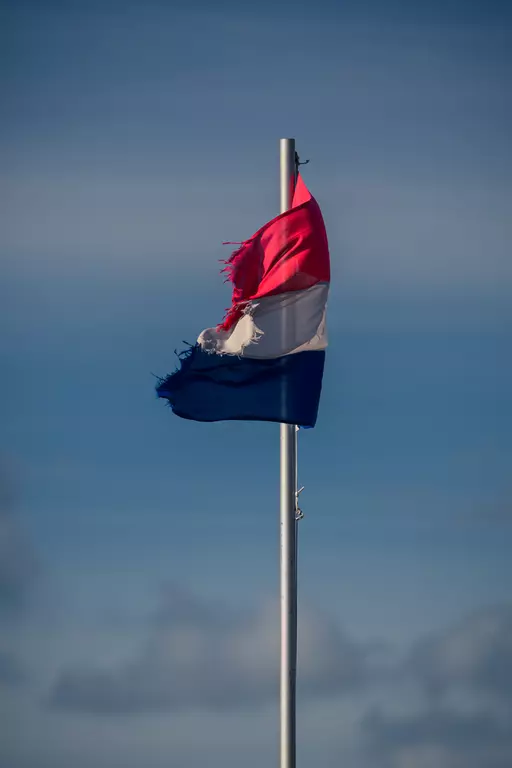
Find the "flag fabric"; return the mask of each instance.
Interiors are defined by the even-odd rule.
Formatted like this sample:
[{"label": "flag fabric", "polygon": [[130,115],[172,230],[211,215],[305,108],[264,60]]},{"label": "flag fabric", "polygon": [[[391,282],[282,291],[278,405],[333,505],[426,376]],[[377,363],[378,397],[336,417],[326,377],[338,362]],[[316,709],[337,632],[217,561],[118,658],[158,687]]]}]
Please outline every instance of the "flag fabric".
[{"label": "flag fabric", "polygon": [[233,253],[224,270],[233,286],[231,307],[220,325],[202,331],[195,344],[181,354],[179,369],[157,383],[157,396],[167,399],[176,415],[197,421],[250,420],[278,422],[313,428],[316,422],[327,346],[326,309],[330,278],[329,252],[326,232],[320,208],[299,175],[290,209],[265,225]]}]

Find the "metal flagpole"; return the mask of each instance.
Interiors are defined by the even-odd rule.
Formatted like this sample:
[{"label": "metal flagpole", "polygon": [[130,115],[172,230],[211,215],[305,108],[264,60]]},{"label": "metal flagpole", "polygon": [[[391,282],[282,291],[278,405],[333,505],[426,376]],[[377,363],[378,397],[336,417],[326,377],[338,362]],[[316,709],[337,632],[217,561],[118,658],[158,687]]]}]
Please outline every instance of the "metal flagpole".
[{"label": "metal flagpole", "polygon": [[[297,541],[296,534],[297,478],[297,430],[295,425],[280,424],[280,598],[281,620],[280,715],[280,768],[296,768],[296,677],[297,655]],[[280,208],[282,213],[291,207],[296,178],[295,139],[280,139]]]}]

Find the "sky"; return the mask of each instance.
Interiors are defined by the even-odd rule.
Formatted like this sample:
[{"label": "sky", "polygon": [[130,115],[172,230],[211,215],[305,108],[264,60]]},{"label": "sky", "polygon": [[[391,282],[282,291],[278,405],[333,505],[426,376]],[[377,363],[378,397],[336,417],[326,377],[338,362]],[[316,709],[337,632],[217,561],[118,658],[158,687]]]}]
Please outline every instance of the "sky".
[{"label": "sky", "polygon": [[278,212],[278,140],[295,136],[306,182],[323,209],[333,269],[328,312],[329,345],[318,425],[300,436],[301,502],[299,584],[298,765],[325,768],[504,768],[512,765],[512,355],[512,193],[512,12],[505,2],[446,2],[186,3],[5,1],[0,4],[1,359],[0,398],[0,766],[7,768],[234,768],[278,764],[278,426],[236,423],[198,424],[180,420],[154,396],[155,377],[175,369],[175,351],[221,319],[231,297],[218,269],[228,241],[244,240]]}]

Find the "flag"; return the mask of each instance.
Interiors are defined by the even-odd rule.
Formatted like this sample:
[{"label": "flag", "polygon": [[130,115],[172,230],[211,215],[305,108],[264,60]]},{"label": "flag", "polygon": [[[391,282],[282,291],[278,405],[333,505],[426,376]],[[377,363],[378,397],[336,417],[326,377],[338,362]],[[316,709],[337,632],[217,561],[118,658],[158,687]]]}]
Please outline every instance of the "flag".
[{"label": "flag", "polygon": [[326,326],[326,307],[330,278],[329,252],[326,232],[320,208],[299,175],[290,209],[266,224],[234,252],[223,270],[233,285],[232,303],[221,325],[202,331],[195,344],[181,354],[179,369],[157,383],[157,396],[168,400],[174,413],[181,417],[198,421],[249,420],[280,422],[312,428],[316,422],[322,382],[327,341]]}]

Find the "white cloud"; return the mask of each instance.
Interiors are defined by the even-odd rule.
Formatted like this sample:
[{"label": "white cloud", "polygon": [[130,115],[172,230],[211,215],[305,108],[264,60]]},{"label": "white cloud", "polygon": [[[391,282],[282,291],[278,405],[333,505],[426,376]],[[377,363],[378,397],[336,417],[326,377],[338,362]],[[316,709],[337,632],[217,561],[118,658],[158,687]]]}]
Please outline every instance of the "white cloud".
[{"label": "white cloud", "polygon": [[[223,605],[212,605],[174,587],[163,595],[159,610],[153,621],[147,641],[134,658],[123,665],[106,668],[66,669],[59,674],[50,694],[52,707],[73,711],[119,714],[193,709],[218,711],[260,706],[276,700],[278,692],[278,607],[272,602],[264,603],[255,611],[246,613],[232,612]],[[300,687],[304,696],[329,695],[361,688],[367,676],[369,649],[354,642],[323,615],[303,608],[300,615],[299,640]]]},{"label": "white cloud", "polygon": [[416,689],[416,702],[397,711],[382,703],[369,711],[362,721],[362,743],[368,766],[372,766],[377,758],[382,768],[504,768],[512,763],[512,606],[506,605],[481,610],[442,632],[423,639],[414,645],[405,663],[396,670],[398,678],[405,677]]},{"label": "white cloud", "polygon": [[[252,611],[232,610],[222,602],[206,601],[173,586],[164,591],[146,639],[125,663],[106,662],[104,667],[62,670],[51,692],[53,706],[36,710],[12,690],[10,719],[23,711],[32,738],[20,743],[11,734],[4,748],[13,765],[58,767],[71,763],[85,768],[84,750],[93,743],[95,764],[103,768],[119,760],[131,768],[151,755],[152,765],[163,767],[169,759],[194,767],[207,761],[212,766],[236,765],[243,757],[250,768],[271,760],[277,743],[278,610],[276,604],[264,603]],[[494,768],[508,768],[512,755],[512,693],[507,672],[512,654],[510,638],[510,605],[484,609],[430,636],[420,638],[402,658],[378,660],[373,666],[372,645],[352,641],[326,618],[301,607],[301,650],[299,664],[299,751],[303,759],[312,760],[321,768],[341,763],[352,768]],[[94,655],[102,656],[101,645],[96,644]],[[461,687],[464,697],[454,695]]]}]

